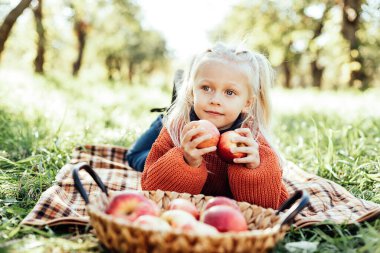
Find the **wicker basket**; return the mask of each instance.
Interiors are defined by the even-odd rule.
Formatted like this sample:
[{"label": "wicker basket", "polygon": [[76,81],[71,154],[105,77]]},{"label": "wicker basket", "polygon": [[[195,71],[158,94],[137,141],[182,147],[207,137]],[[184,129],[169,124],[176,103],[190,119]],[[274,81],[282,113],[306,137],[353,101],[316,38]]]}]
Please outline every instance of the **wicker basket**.
[{"label": "wicker basket", "polygon": [[[120,218],[116,218],[105,213],[105,210],[113,196],[109,195],[103,183],[93,169],[87,163],[79,163],[73,169],[73,174],[75,186],[87,204],[87,211],[90,217],[90,222],[94,229],[99,240],[110,250],[114,252],[200,252],[204,253],[209,252],[266,252],[274,247],[277,242],[282,239],[289,228],[291,222],[296,214],[300,212],[309,202],[309,197],[307,193],[303,191],[298,191],[290,198],[285,203],[278,211],[264,208],[244,202],[236,202],[247,220],[249,230],[245,232],[234,233],[230,232],[213,235],[200,235],[193,233],[184,233],[176,230],[162,231],[140,227],[127,222]],[[213,197],[202,195],[193,195],[185,193],[170,192],[157,190],[158,191],[141,191],[145,196],[155,202],[162,210],[166,209],[171,200],[178,198],[184,198],[189,200],[196,205],[199,210],[202,210],[206,202]],[[90,202],[88,196],[83,187],[80,181],[78,173],[80,169],[85,169],[92,177],[104,193],[98,196]],[[290,207],[293,206],[285,213],[281,212]],[[300,199],[297,205],[292,204]]]}]

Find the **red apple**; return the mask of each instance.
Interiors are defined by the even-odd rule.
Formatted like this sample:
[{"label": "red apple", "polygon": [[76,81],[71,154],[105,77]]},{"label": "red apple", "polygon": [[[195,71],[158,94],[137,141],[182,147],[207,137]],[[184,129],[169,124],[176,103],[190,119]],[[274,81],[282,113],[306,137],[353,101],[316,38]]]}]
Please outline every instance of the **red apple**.
[{"label": "red apple", "polygon": [[206,205],[205,206],[204,210],[206,210],[214,206],[223,205],[229,206],[239,211],[240,211],[240,209],[236,202],[229,198],[221,196],[216,196],[218,197],[214,197],[207,201]]},{"label": "red apple", "polygon": [[233,142],[232,139],[240,136],[237,132],[233,131],[227,131],[220,136],[219,142],[217,148],[218,153],[221,159],[227,162],[228,163],[233,163],[233,159],[236,158],[241,158],[246,156],[246,153],[236,152],[238,153],[232,153],[231,150],[232,147],[236,147],[247,146],[243,143],[237,142]]},{"label": "red apple", "polygon": [[202,214],[201,219],[205,223],[215,227],[219,232],[237,232],[246,231],[248,228],[247,223],[242,213],[232,207],[223,205],[215,206],[208,209]]},{"label": "red apple", "polygon": [[194,217],[194,216],[189,213],[182,210],[168,210],[163,213],[162,212],[161,218],[166,221],[174,228],[179,228],[179,227],[189,223],[192,223],[197,221]]},{"label": "red apple", "polygon": [[158,206],[152,201],[141,194],[133,192],[126,192],[117,195],[112,199],[105,213],[112,215],[116,217],[121,217],[126,219],[130,221],[134,221],[140,216],[144,215],[148,215],[159,216],[160,210]]},{"label": "red apple", "polygon": [[195,205],[187,199],[179,198],[171,201],[168,207],[168,210],[182,210],[189,213],[195,217],[197,220],[199,217],[199,212]]},{"label": "red apple", "polygon": [[[198,144],[197,148],[202,149],[200,148],[205,148],[215,146],[217,146],[219,140],[220,134],[219,130],[217,128],[214,124],[207,120],[198,120],[193,128],[201,127],[202,128],[206,131],[206,133],[211,135],[211,138],[202,142],[203,143]],[[202,135],[204,133],[196,135],[192,138],[192,140]]]},{"label": "red apple", "polygon": [[196,221],[194,222],[185,224],[178,227],[181,231],[189,233],[194,233],[198,235],[214,235],[220,232],[214,227],[210,225],[204,223],[202,222]]},{"label": "red apple", "polygon": [[167,231],[171,229],[171,226],[164,220],[159,217],[150,215],[144,215],[140,216],[132,223],[143,228]]}]

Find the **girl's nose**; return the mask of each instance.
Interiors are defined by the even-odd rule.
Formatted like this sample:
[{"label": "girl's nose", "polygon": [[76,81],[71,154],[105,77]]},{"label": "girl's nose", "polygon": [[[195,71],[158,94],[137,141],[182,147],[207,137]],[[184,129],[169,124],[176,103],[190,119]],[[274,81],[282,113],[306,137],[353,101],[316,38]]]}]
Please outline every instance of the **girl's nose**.
[{"label": "girl's nose", "polygon": [[221,103],[221,95],[217,92],[216,92],[211,96],[210,101],[211,104],[220,105]]}]

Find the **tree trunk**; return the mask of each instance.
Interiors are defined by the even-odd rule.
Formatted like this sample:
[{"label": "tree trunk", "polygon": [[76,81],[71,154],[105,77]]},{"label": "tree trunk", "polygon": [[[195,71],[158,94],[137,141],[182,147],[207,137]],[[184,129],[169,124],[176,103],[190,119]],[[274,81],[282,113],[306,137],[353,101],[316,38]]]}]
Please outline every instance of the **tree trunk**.
[{"label": "tree trunk", "polygon": [[284,73],[285,80],[284,81],[284,87],[288,89],[292,88],[291,87],[291,80],[292,76],[291,69],[291,62],[292,61],[288,60],[292,58],[292,53],[291,55],[290,49],[293,43],[293,42],[291,39],[287,44],[285,48],[284,57],[284,59],[281,65],[282,65]]},{"label": "tree trunk", "polygon": [[[310,64],[312,74],[313,82],[312,80],[313,86],[314,87],[318,88],[320,89],[322,85],[322,81],[323,73],[325,68],[321,66],[318,65],[318,61],[320,54],[320,48],[317,48],[315,53],[315,57],[311,63]],[[312,42],[316,40],[322,33],[324,27],[327,14],[332,7],[334,5],[327,4],[326,8],[321,18],[314,31],[313,37],[311,39],[308,44],[308,47],[310,50]]]},{"label": "tree trunk", "polygon": [[35,71],[37,73],[43,73],[44,71],[43,64],[44,66],[45,43],[46,45],[45,30],[42,21],[43,20],[42,7],[42,0],[38,0],[38,4],[33,10],[36,23],[36,30],[38,35],[37,54],[37,55],[34,61]]},{"label": "tree trunk", "polygon": [[128,67],[128,72],[129,84],[131,85],[133,80],[134,74],[134,66],[133,62],[129,62]]},{"label": "tree trunk", "polygon": [[343,5],[342,12],[343,16],[342,29],[342,34],[344,38],[348,41],[350,50],[350,60],[352,68],[351,71],[349,84],[351,87],[357,84],[360,88],[364,89],[368,88],[368,78],[365,72],[364,64],[364,60],[360,52],[360,45],[361,43],[359,39],[356,35],[359,29],[360,21],[361,6],[362,0],[343,0]]},{"label": "tree trunk", "polygon": [[11,30],[17,19],[30,4],[32,0],[21,0],[19,4],[13,9],[9,12],[0,28],[0,58],[1,60],[1,55],[4,49],[5,43],[9,36]]},{"label": "tree trunk", "polygon": [[128,68],[127,66],[128,76],[128,80],[130,85],[132,84],[134,79],[135,79],[136,70],[136,66],[134,62],[133,61],[129,61],[131,62],[128,62]]},{"label": "tree trunk", "polygon": [[114,79],[113,74],[113,59],[111,55],[108,55],[105,60],[105,64],[107,69],[108,76],[108,80],[111,81],[115,80]]},{"label": "tree trunk", "polygon": [[318,60],[318,56],[316,59],[311,62],[311,66],[313,81],[313,87],[319,88],[320,89],[322,85],[322,80],[324,69],[324,67],[320,67],[317,62]]},{"label": "tree trunk", "polygon": [[87,25],[84,21],[80,20],[79,20],[75,22],[75,32],[77,36],[78,42],[78,53],[77,60],[74,62],[73,67],[73,76],[77,76],[79,71],[81,67],[83,56],[86,41],[87,29]]},{"label": "tree trunk", "polygon": [[284,72],[285,79],[284,86],[285,88],[289,89],[291,85],[291,72],[290,65],[287,59],[285,59],[285,60],[282,64]]}]

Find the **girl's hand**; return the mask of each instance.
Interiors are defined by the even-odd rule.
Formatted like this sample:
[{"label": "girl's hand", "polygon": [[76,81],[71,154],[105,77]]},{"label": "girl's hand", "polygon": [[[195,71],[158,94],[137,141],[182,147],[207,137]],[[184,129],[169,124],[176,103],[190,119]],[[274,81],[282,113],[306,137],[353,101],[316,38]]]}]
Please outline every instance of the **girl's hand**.
[{"label": "girl's hand", "polygon": [[202,155],[216,150],[216,146],[209,147],[201,149],[198,149],[197,146],[201,143],[206,140],[211,139],[211,135],[206,133],[205,129],[200,127],[196,127],[197,123],[194,121],[187,124],[184,128],[182,132],[181,139],[181,147],[184,151],[184,158],[187,164],[193,167],[199,167],[201,164],[203,159]]},{"label": "girl's hand", "polygon": [[241,158],[236,158],[232,161],[235,163],[244,163],[247,168],[252,169],[256,168],[260,165],[259,147],[258,143],[255,141],[249,128],[240,128],[239,129],[235,129],[235,132],[239,133],[241,136],[234,138],[233,142],[239,142],[245,144],[246,146],[237,147],[231,148],[231,153],[235,153],[239,152],[248,154],[246,155],[248,156]]}]

